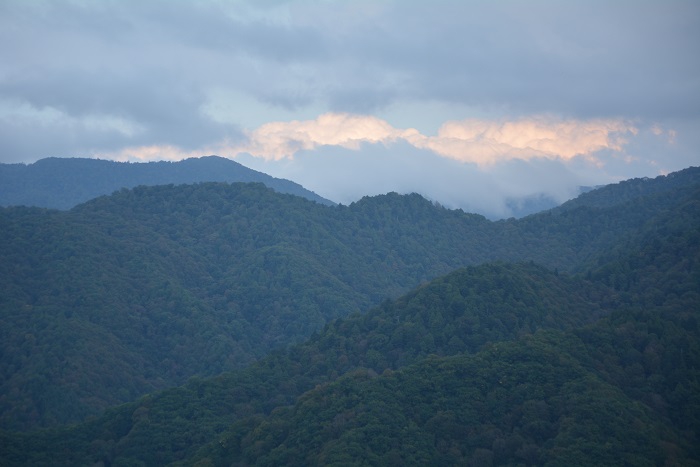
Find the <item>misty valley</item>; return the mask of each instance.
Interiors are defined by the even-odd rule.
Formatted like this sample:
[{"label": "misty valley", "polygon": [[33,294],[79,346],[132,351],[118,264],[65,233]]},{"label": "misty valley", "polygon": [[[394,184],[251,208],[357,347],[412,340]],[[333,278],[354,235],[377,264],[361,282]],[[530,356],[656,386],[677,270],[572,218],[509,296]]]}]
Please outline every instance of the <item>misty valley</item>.
[{"label": "misty valley", "polygon": [[694,167],[652,179],[633,179],[592,189],[559,206],[534,203],[522,217],[496,220],[439,205],[415,193],[371,196],[347,205],[336,204],[289,181],[276,179],[217,158],[204,158],[198,163],[120,164],[49,158],[36,166],[0,165],[0,465],[202,465],[700,465],[700,169]]}]

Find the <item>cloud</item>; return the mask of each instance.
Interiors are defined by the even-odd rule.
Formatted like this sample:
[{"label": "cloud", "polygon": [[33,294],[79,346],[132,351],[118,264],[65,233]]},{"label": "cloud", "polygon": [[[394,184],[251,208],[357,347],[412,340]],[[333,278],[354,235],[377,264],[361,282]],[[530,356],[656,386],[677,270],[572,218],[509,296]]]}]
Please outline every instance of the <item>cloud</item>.
[{"label": "cloud", "polygon": [[325,113],[314,120],[283,122],[273,122],[265,124],[248,133],[249,142],[243,146],[231,148],[230,151],[235,153],[246,152],[258,157],[276,160],[292,156],[299,151],[315,149],[320,146],[329,145],[355,149],[359,149],[361,143],[366,142],[374,143],[379,142],[388,143],[415,134],[417,130],[398,130],[392,127],[388,122],[373,116],[361,116],[342,113]]},{"label": "cloud", "polygon": [[248,144],[228,149],[233,153],[245,152],[267,159],[291,158],[298,152],[328,145],[358,149],[361,143],[378,143],[391,144],[401,139],[420,149],[427,149],[437,154],[463,162],[475,163],[483,166],[513,159],[529,160],[534,158],[565,159],[581,156],[595,162],[597,152],[603,150],[622,151],[626,142],[625,136],[637,134],[637,128],[621,120],[565,120],[537,116],[510,121],[497,121],[477,119],[446,122],[439,130],[437,136],[426,136],[414,129],[397,129],[386,121],[373,116],[327,113],[314,120],[268,123],[248,133]]},{"label": "cloud", "polygon": [[106,132],[114,132],[128,137],[132,137],[142,132],[143,128],[134,122],[116,115],[90,114],[85,114],[79,117],[72,116],[56,108],[48,106],[41,108],[37,108],[26,102],[0,101],[0,121],[7,121],[12,120],[15,125],[48,125],[61,127],[65,129],[76,128],[83,128],[87,131]]},{"label": "cloud", "polygon": [[171,161],[177,161],[189,158],[194,158],[209,154],[201,150],[193,151],[186,151],[179,147],[171,145],[152,145],[150,146],[137,146],[124,148],[116,151],[98,154],[102,158],[123,162],[144,162],[164,160]]},{"label": "cloud", "polygon": [[535,116],[511,121],[489,121],[474,119],[447,122],[440,129],[436,137],[412,137],[415,146],[428,148],[439,154],[462,161],[474,162],[481,165],[489,165],[505,160],[518,159],[527,160],[536,158],[559,159],[567,160],[580,155],[595,162],[597,152],[603,150],[622,151],[627,141],[624,136],[637,133],[637,127],[618,119],[597,120],[565,120]]},{"label": "cloud", "polygon": [[675,129],[671,129],[665,130],[660,124],[656,123],[651,126],[650,131],[656,136],[661,136],[666,135],[667,141],[670,145],[674,144],[677,136],[677,132]]}]

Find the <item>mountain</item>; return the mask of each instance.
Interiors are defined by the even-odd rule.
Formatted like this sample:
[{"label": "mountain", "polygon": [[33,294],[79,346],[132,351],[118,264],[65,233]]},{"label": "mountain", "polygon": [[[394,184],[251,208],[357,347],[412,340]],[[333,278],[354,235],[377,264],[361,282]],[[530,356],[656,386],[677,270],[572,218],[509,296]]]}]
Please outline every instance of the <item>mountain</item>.
[{"label": "mountain", "polygon": [[696,185],[700,168],[696,167],[691,167],[686,169],[653,178],[637,178],[599,187],[595,189],[582,189],[581,195],[564,203],[553,210],[559,212],[574,209],[582,206],[603,208],[610,207],[655,194],[660,194],[680,188]]},{"label": "mountain", "polygon": [[335,204],[288,180],[280,179],[255,171],[229,159],[215,156],[192,158],[177,162],[122,163],[104,160],[81,158],[46,158],[31,164],[0,164],[0,206],[24,205],[68,210],[76,205],[102,195],[110,194],[122,188],[131,188],[141,185],[189,184],[201,182],[257,182],[262,183],[278,192],[297,195],[322,204]]},{"label": "mountain", "polygon": [[[700,187],[688,171],[682,184],[674,176],[657,180],[674,186],[624,197],[612,189],[616,202],[584,204],[514,220],[491,222],[480,216],[442,209],[417,195],[387,195],[364,199],[349,206],[325,206],[254,184],[205,184],[127,188],[65,211],[20,207],[0,209],[1,414],[4,429],[21,430],[53,425],[53,431],[0,433],[0,463],[11,465],[110,463],[342,463],[492,463],[568,464],[576,459],[607,463],[692,465],[698,458],[698,343]],[[106,411],[102,416],[67,429],[56,426],[94,416],[107,407],[188,381],[182,385]],[[393,299],[419,283],[428,282],[406,295]],[[382,305],[360,314],[385,297]]]},{"label": "mountain", "polygon": [[30,433],[0,433],[0,455],[3,465],[137,465],[315,465],[326,464],[425,465],[694,465],[700,464],[700,326],[700,193],[696,190],[640,229],[634,238],[617,243],[614,255],[602,251],[594,267],[573,276],[528,263],[491,263],[459,269],[367,311],[332,321],[305,342],[270,355],[244,368],[209,379],[192,378],[186,385],[149,395],[137,401],[108,410],[102,417],[74,426]]},{"label": "mountain", "polygon": [[[601,259],[621,257],[626,244],[643,240],[641,236],[685,219],[684,225],[697,225],[697,215],[680,216],[679,206],[692,206],[698,200],[697,171],[695,182],[603,207],[582,206],[556,213],[548,212],[517,220],[491,222],[480,216],[441,208],[416,195],[391,194],[363,199],[349,206],[327,206],[253,184],[206,183],[193,185],[141,187],[98,198],[67,211],[20,207],[0,209],[0,317],[4,325],[0,329],[0,427],[17,430],[80,421],[107,408],[153,391],[184,383],[190,376],[210,376],[243,367],[277,349],[302,341],[333,319],[365,310],[387,298],[396,298],[417,285],[461,267],[492,261],[534,261],[554,271],[588,273],[599,267]],[[611,287],[621,280],[612,271],[607,279]]]}]

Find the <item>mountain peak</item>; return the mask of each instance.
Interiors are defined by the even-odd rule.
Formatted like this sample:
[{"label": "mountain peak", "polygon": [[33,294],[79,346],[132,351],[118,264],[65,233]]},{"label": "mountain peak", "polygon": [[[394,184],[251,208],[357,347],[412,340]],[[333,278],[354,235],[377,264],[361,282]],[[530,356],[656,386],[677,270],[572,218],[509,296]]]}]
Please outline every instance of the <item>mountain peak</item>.
[{"label": "mountain peak", "polygon": [[110,194],[122,188],[131,188],[141,185],[186,184],[202,182],[259,182],[281,193],[294,194],[325,205],[336,204],[291,181],[277,178],[248,168],[237,162],[218,156],[213,155],[199,158],[191,158],[176,162],[163,161],[143,163],[118,162],[98,159],[49,157],[30,164],[0,164],[0,206],[25,205],[67,210],[76,205],[102,195]]}]

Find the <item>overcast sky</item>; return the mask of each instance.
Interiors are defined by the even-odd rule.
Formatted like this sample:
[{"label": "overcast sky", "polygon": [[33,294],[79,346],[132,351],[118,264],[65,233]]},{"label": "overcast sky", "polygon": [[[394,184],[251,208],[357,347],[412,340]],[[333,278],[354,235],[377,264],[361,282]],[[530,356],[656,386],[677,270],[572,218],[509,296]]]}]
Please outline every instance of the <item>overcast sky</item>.
[{"label": "overcast sky", "polygon": [[431,1],[306,1],[0,0],[0,162],[32,162],[45,157],[90,157],[128,161],[171,160],[217,154],[279,177],[289,178],[335,201],[349,203],[364,195],[390,191],[417,192],[451,207],[507,215],[506,199],[543,192],[562,200],[572,195],[577,186],[607,183],[632,177],[657,175],[700,164],[700,4],[697,0]]}]

